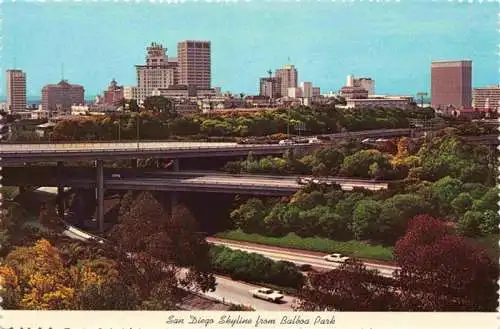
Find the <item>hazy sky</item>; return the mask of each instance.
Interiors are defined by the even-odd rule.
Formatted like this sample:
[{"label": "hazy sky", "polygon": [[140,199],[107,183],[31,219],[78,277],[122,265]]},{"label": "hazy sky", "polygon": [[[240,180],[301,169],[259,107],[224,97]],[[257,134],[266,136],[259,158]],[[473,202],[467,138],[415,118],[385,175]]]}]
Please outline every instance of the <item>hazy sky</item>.
[{"label": "hazy sky", "polygon": [[[167,55],[177,57],[177,42],[181,40],[210,40],[212,44],[212,86],[221,86],[223,90],[253,94],[258,93],[258,80],[269,68],[276,69],[289,61],[299,69],[299,81],[311,81],[324,92],[342,87],[348,74],[372,77],[376,82],[376,92],[380,94],[411,94],[430,89],[430,61],[440,59],[473,59],[473,84],[477,86],[498,83],[498,67],[497,46],[499,40],[496,23],[499,2],[467,3],[449,2],[445,0],[428,1],[372,2],[358,0],[353,2],[305,0],[298,2],[255,0],[248,2],[221,3],[189,0],[177,4],[118,1],[46,2],[5,1],[2,6],[2,42],[1,65],[2,73],[15,66],[26,71],[28,83],[28,95],[39,95],[43,85],[61,80],[61,66],[64,62],[64,77],[71,82],[84,85],[87,96],[99,94],[114,77],[122,85],[136,85],[134,64],[143,64],[146,46],[153,41],[161,43],[168,48]],[[1,77],[1,94],[5,89],[5,78]]]}]

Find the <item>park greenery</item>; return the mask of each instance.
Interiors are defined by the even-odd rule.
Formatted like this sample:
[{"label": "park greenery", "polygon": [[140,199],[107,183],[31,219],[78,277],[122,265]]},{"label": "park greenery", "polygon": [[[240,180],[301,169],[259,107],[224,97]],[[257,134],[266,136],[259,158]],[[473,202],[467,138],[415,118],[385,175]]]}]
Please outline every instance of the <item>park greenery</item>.
[{"label": "park greenery", "polygon": [[[337,109],[333,106],[298,107],[291,109],[280,109],[251,113],[244,113],[232,112],[221,114],[200,114],[180,115],[171,111],[163,111],[153,110],[164,106],[160,104],[139,112],[130,112],[100,116],[83,116],[79,118],[69,119],[58,122],[50,136],[52,141],[77,140],[133,140],[137,139],[148,140],[172,138],[185,138],[200,139],[210,137],[232,137],[265,136],[287,132],[289,128],[291,134],[328,134],[345,131],[352,131],[391,128],[404,128],[409,127],[409,118],[420,115],[416,112],[407,112],[397,109],[373,109],[366,111]],[[298,131],[302,127],[306,127],[304,131]]]},{"label": "park greenery", "polygon": [[[196,223],[186,208],[180,205],[170,216],[164,211],[160,201],[149,193],[140,193],[121,214],[119,221],[103,244],[78,242],[62,236],[55,230],[41,230],[23,225],[25,216],[21,207],[14,202],[10,202],[2,214],[1,229],[2,249],[2,263],[0,267],[2,305],[5,309],[50,310],[154,310],[178,309],[187,291],[206,291],[215,289],[215,282],[209,259],[209,246],[199,234]],[[43,207],[39,219],[42,224],[58,222],[53,206]]]},{"label": "park greenery", "polygon": [[383,277],[375,270],[369,270],[361,263],[355,260],[344,264],[339,268],[324,272],[310,273],[309,284],[302,286],[298,293],[298,300],[294,309],[301,311],[418,311],[422,312],[437,311],[471,311],[494,312],[497,306],[498,274],[498,264],[489,257],[484,250],[477,245],[454,233],[444,220],[425,215],[413,218],[408,225],[408,230],[398,241],[395,247],[395,259],[399,267],[392,278]]},{"label": "park greenery", "polygon": [[222,246],[212,246],[210,252],[212,265],[215,272],[222,274],[230,275],[233,280],[242,280],[248,282],[271,284],[277,286],[293,288],[300,288],[304,282],[304,277],[294,263],[283,261],[274,261],[261,255],[254,253],[250,253],[243,251],[235,250]]},{"label": "park greenery", "polygon": [[[461,143],[459,138],[451,133],[416,145],[410,139],[402,138],[396,145],[395,155],[388,155],[377,150],[359,150],[349,148],[354,155],[348,155],[348,147],[344,146],[321,149],[313,153],[311,163],[328,171],[322,174],[352,176],[367,178],[374,167],[385,168],[386,172],[404,172],[403,180],[386,190],[374,191],[359,189],[344,191],[337,185],[329,186],[317,184],[310,184],[288,199],[266,199],[252,198],[239,205],[231,214],[235,227],[240,233],[222,233],[221,237],[231,235],[242,240],[256,241],[256,235],[272,238],[275,244],[282,243],[289,247],[304,245],[296,240],[302,238],[315,239],[320,246],[323,238],[345,243],[364,243],[368,245],[355,251],[339,246],[342,251],[362,257],[371,255],[381,259],[387,259],[387,253],[374,254],[370,251],[369,244],[381,244],[390,247],[403,235],[408,226],[408,221],[415,216],[425,214],[441,218],[454,228],[459,235],[474,238],[487,237],[498,233],[500,218],[497,212],[498,190],[494,183],[495,159],[486,148]],[[306,162],[284,157],[282,168],[299,167],[293,162]],[[267,164],[262,160],[247,159],[249,169]],[[307,248],[326,251],[334,251],[329,247],[313,247],[311,243]],[[379,159],[386,156],[386,160]]]},{"label": "park greenery", "polygon": [[256,157],[250,153],[245,160],[228,162],[222,170],[232,173],[260,173],[285,175],[289,174],[302,175],[311,174],[315,176],[339,176],[369,179],[394,180],[400,180],[404,179],[426,181],[434,181],[447,176],[459,179],[465,183],[473,183],[492,184],[494,180],[494,171],[496,159],[491,149],[486,146],[468,144],[452,129],[442,131],[433,138],[409,138],[389,139],[378,142],[362,143],[352,140],[344,140],[320,147],[311,154],[299,155],[288,152],[282,157]]}]

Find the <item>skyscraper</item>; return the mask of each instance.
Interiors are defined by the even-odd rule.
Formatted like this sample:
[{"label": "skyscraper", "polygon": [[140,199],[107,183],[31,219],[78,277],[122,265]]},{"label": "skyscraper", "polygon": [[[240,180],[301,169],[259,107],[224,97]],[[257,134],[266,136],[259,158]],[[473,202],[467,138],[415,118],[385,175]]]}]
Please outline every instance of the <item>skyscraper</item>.
[{"label": "skyscraper", "polygon": [[69,84],[67,80],[62,80],[57,84],[51,84],[47,85],[42,88],[42,109],[50,111],[69,111],[72,105],[84,105],[84,90],[83,86],[75,84]]},{"label": "skyscraper", "polygon": [[178,43],[178,54],[179,84],[190,86],[195,86],[199,89],[211,89],[211,43],[208,41],[190,41],[182,41]]},{"label": "skyscraper", "polygon": [[431,65],[431,103],[433,108],[444,108],[450,105],[459,108],[470,108],[472,105],[472,61],[468,60],[463,60],[459,61],[433,61]]},{"label": "skyscraper", "polygon": [[7,70],[6,79],[7,107],[11,112],[24,111],[26,108],[26,74],[21,70],[16,69]]},{"label": "skyscraper", "polygon": [[288,88],[297,88],[298,75],[297,71],[294,65],[285,65],[282,69],[277,69],[275,75],[279,82],[280,86],[280,94],[282,98],[288,95]]},{"label": "skyscraper", "polygon": [[175,61],[169,61],[167,54],[166,56],[167,49],[160,44],[156,43],[152,43],[147,49],[146,60],[146,65],[136,65],[137,79],[137,95],[138,101],[142,101],[147,97],[152,96],[154,90],[160,88],[167,88],[175,84],[176,72],[177,66]]},{"label": "skyscraper", "polygon": [[280,85],[277,78],[275,77],[262,77],[264,78],[260,78],[260,96],[264,96],[276,99],[280,97],[280,91],[281,93]]}]

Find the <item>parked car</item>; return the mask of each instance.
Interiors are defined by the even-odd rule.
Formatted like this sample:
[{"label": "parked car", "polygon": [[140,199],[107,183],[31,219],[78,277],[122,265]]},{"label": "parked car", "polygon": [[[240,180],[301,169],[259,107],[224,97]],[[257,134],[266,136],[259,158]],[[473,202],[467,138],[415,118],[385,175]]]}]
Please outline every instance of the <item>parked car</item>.
[{"label": "parked car", "polygon": [[332,253],[334,254],[330,254],[323,257],[324,260],[329,262],[344,263],[350,259],[350,258],[339,253]]},{"label": "parked car", "polygon": [[272,302],[277,302],[283,299],[284,295],[278,291],[275,291],[271,289],[267,288],[258,288],[260,289],[250,290],[250,292],[254,298],[257,298],[266,300]]}]

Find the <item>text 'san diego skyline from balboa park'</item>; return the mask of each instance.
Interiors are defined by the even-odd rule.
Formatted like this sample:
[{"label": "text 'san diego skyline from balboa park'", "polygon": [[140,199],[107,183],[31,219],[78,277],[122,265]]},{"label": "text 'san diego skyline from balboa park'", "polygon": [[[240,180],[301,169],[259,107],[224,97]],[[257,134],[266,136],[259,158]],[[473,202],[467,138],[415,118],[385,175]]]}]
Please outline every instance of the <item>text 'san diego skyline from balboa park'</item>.
[{"label": "text 'san diego skyline from balboa park'", "polygon": [[[144,63],[145,47],[152,42],[158,42],[167,47],[169,56],[177,57],[177,42],[181,40],[210,40],[212,44],[212,85],[237,93],[257,94],[260,77],[290,61],[299,70],[299,81],[311,81],[323,91],[338,90],[345,82],[345,75],[369,76],[375,79],[378,93],[414,95],[417,91],[429,91],[431,60],[454,59],[471,59],[473,63],[473,86],[481,86],[497,83],[496,26],[497,3],[452,3],[441,1],[424,6],[415,2],[370,3],[357,1],[350,3],[303,1],[298,3],[271,1],[261,1],[214,4],[188,1],[182,4],[125,3],[53,2],[41,3],[6,2],[2,5],[3,28],[2,71],[15,66],[27,72],[27,95],[38,96],[43,85],[58,82],[61,78],[61,66],[64,62],[64,77],[71,82],[84,85],[87,96],[99,94],[113,77],[123,85],[136,85],[134,65]],[[3,77],[1,94],[5,94]]]}]

